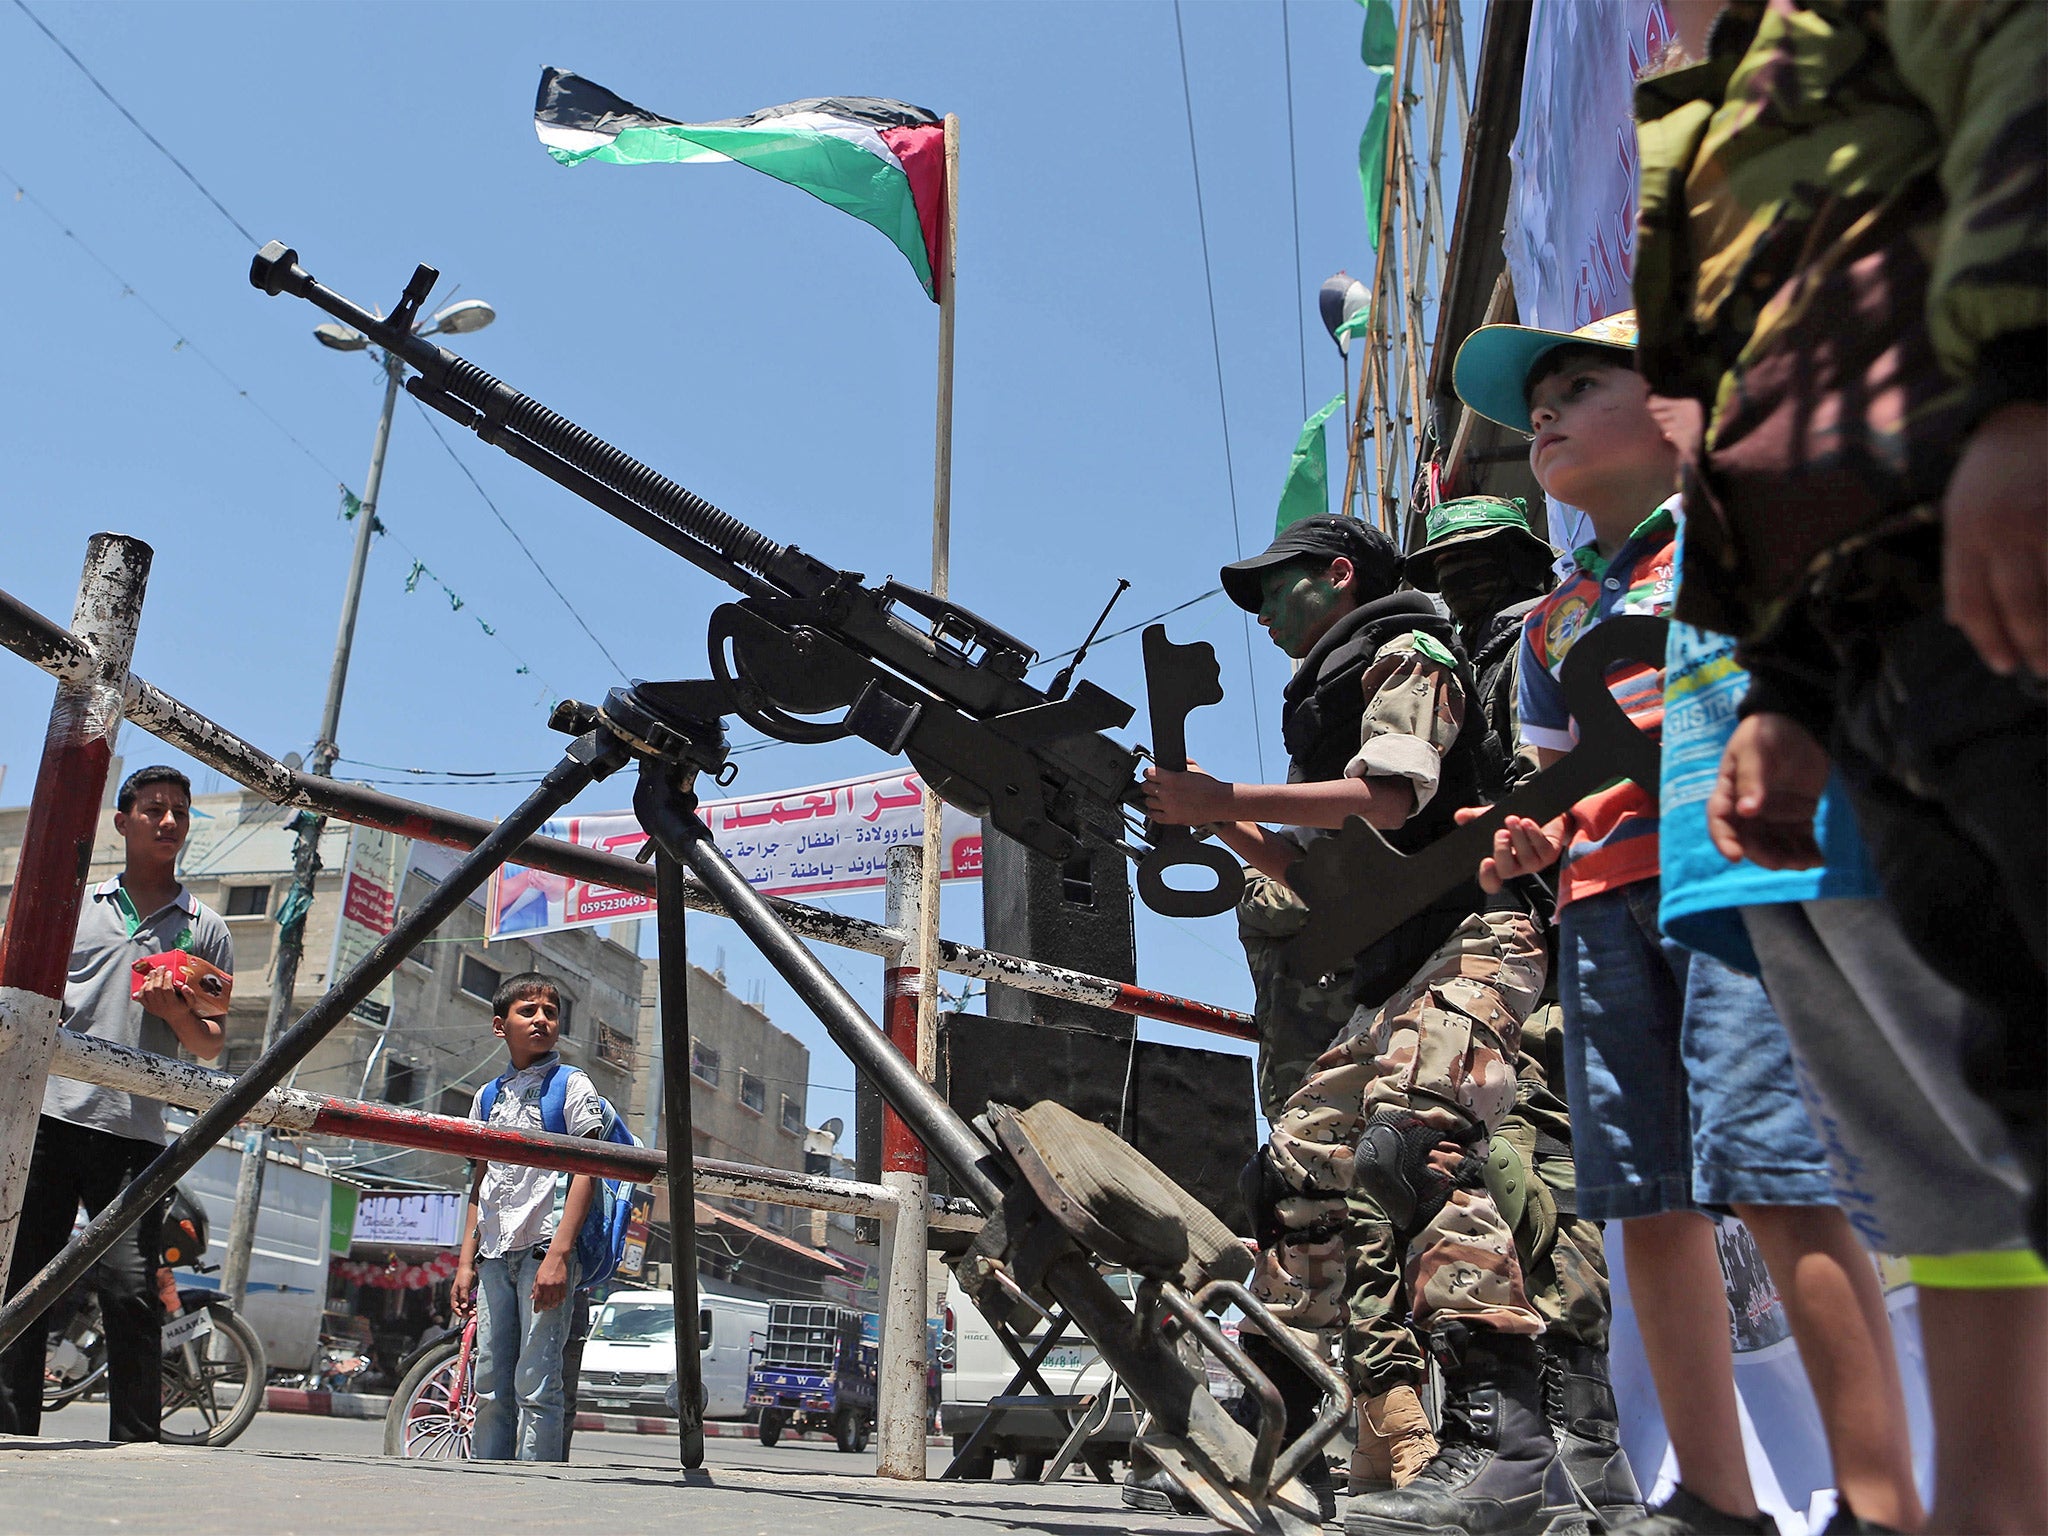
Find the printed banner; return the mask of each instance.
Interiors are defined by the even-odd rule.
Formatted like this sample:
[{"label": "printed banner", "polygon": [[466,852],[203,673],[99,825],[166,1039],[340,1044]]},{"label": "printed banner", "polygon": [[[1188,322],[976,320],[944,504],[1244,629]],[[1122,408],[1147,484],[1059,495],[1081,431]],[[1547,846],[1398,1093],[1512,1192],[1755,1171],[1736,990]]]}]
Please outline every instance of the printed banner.
[{"label": "printed banner", "polygon": [[[1662,0],[1537,0],[1531,16],[1518,131],[1510,151],[1511,185],[1504,244],[1520,325],[1568,332],[1630,307],[1636,235],[1638,157],[1632,99],[1636,78],[1663,57],[1674,32]],[[1592,538],[1585,514],[1552,499],[1549,504],[1551,542],[1567,552]]]},{"label": "printed banner", "polygon": [[357,1243],[447,1247],[457,1247],[461,1242],[465,1197],[458,1193],[362,1194],[356,1206],[352,1240]]},{"label": "printed banner", "polygon": [[[881,889],[885,885],[888,848],[922,840],[924,789],[916,772],[897,771],[765,796],[703,803],[699,810],[719,847],[761,894],[788,897]],[[490,881],[486,928],[491,939],[565,929],[653,913],[653,898],[509,863]],[[631,812],[559,818],[544,824],[544,835],[634,858],[648,839]],[[979,821],[948,805],[944,809],[941,879],[980,879],[982,838]]]},{"label": "printed banner", "polygon": [[[352,969],[395,926],[398,898],[409,859],[411,839],[360,825],[351,828],[335,943],[327,972],[331,983]],[[390,1019],[394,988],[388,975],[352,1011],[351,1016],[376,1029],[385,1029]]]}]

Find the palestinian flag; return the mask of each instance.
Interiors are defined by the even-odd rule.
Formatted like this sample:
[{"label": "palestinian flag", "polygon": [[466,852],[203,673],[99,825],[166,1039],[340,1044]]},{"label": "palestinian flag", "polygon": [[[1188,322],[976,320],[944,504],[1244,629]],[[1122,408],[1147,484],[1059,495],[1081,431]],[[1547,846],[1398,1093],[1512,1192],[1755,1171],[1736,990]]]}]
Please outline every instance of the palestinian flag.
[{"label": "palestinian flag", "polygon": [[763,109],[741,118],[688,124],[656,115],[573,73],[547,68],[541,79],[535,109],[536,134],[553,158],[568,166],[588,160],[627,165],[736,161],[803,190],[878,229],[900,249],[935,302],[945,263],[944,127],[941,118],[924,108],[872,97],[813,98]]}]

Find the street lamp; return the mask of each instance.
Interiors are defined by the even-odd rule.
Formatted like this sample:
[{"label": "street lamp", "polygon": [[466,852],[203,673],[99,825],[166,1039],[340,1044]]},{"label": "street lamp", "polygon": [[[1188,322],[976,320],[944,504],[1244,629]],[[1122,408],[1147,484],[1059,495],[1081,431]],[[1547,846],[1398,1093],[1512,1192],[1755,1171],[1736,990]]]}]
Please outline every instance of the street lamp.
[{"label": "street lamp", "polygon": [[[307,771],[316,776],[329,776],[339,750],[335,738],[368,556],[374,530],[384,464],[403,368],[401,361],[387,350],[381,360],[386,386],[358,521],[320,730]],[[303,946],[305,915],[320,867],[318,848],[326,818],[302,810],[292,823],[296,835],[293,883],[282,907],[273,980],[263,1044],[267,1053],[282,1032],[291,1004]],[[264,1178],[268,1131],[255,1127],[246,1133],[235,1204],[223,1265],[222,1288],[236,1307],[245,1305],[249,1263]],[[482,299],[451,302],[412,330],[418,335],[475,333],[496,319],[495,308]],[[358,352],[370,348],[369,338],[353,327],[329,321],[313,328],[315,339],[333,351]]]}]

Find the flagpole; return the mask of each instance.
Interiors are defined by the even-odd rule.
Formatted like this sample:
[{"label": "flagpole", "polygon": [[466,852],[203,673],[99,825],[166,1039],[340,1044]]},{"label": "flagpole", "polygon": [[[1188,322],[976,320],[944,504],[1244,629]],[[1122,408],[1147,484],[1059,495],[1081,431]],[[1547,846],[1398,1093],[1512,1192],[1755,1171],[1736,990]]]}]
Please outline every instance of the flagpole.
[{"label": "flagpole", "polygon": [[[944,186],[945,224],[939,294],[931,591],[938,597],[948,595],[950,555],[950,505],[952,456],[959,119],[949,112],[944,119]],[[920,1075],[930,1082],[935,1073],[938,987],[936,958],[940,924],[940,876],[943,854],[942,805],[927,787],[924,804],[923,856],[921,862],[918,952],[921,984],[917,1012],[917,1064]]]}]

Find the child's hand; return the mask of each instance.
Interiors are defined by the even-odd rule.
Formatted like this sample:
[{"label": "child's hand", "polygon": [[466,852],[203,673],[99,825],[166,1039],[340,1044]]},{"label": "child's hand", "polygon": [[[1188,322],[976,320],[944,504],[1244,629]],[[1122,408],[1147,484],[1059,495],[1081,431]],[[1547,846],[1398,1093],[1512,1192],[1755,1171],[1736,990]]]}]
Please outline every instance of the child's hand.
[{"label": "child's hand", "polygon": [[460,1264],[456,1272],[451,1287],[451,1302],[455,1317],[467,1318],[474,1309],[477,1275],[473,1264]]},{"label": "child's hand", "polygon": [[536,1312],[549,1310],[559,1305],[568,1293],[568,1281],[566,1259],[552,1248],[537,1269],[531,1292],[532,1304]]},{"label": "child's hand", "polygon": [[1158,825],[1198,827],[1230,819],[1231,803],[1230,785],[1203,772],[1191,759],[1186,772],[1176,772],[1149,765],[1144,772],[1143,792],[1149,818]]},{"label": "child's hand", "polygon": [[[1492,855],[1479,863],[1478,878],[1483,891],[1498,893],[1510,880],[1548,868],[1560,858],[1566,841],[1564,816],[1541,824],[1527,817],[1509,816],[1494,835]],[[1462,826],[1487,813],[1492,807],[1476,806],[1456,810],[1455,819]]]},{"label": "child's hand", "polygon": [[2048,404],[2014,401],[1989,415],[1970,436],[1949,482],[1943,503],[1944,539],[1943,576],[1946,617],[1968,637],[1989,669],[2004,676],[2022,670],[2048,677]]},{"label": "child's hand", "polygon": [[1716,784],[1707,803],[1708,830],[1718,850],[1732,862],[1747,857],[1763,868],[1777,870],[1814,868],[1824,861],[1814,833],[1814,818],[1831,770],[1830,756],[1820,742],[1791,716],[1765,712],[1742,719],[1725,749]]}]

